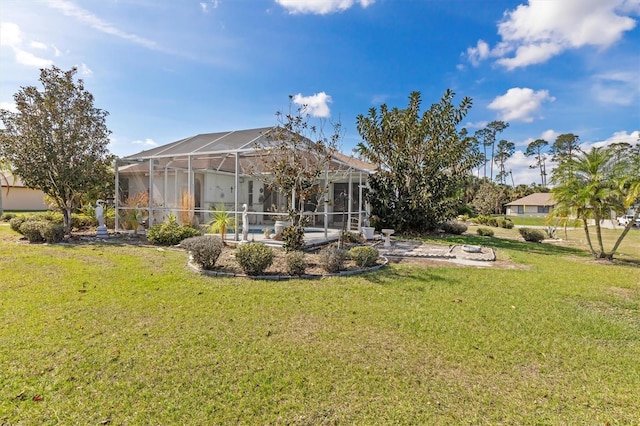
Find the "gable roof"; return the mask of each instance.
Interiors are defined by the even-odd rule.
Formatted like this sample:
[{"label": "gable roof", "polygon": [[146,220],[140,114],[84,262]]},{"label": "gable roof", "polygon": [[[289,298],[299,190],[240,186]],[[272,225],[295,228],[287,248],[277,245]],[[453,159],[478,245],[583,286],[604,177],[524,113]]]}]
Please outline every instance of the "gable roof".
[{"label": "gable roof", "polygon": [[532,205],[545,206],[554,206],[556,203],[551,193],[533,193],[522,198],[518,199],[506,204],[506,206]]},{"label": "gable roof", "polygon": [[[173,168],[180,164],[186,169],[188,157],[192,160],[192,168],[223,171],[233,173],[236,169],[234,156],[237,152],[239,159],[240,173],[245,173],[252,168],[256,168],[255,159],[259,146],[266,147],[274,143],[268,135],[277,127],[266,127],[251,129],[199,134],[121,158],[126,165],[120,169],[132,172],[138,170],[143,171],[149,168],[141,163],[150,160],[161,166],[171,163]],[[369,173],[375,172],[375,166],[359,159],[337,152],[332,152],[329,170],[343,170],[347,169]]]}]

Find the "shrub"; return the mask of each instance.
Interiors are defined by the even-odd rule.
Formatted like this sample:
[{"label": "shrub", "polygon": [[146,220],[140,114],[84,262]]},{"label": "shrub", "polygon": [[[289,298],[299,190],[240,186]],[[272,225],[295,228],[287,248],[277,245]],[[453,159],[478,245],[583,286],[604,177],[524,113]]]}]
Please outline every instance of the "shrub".
[{"label": "shrub", "polygon": [[248,275],[253,276],[260,275],[272,264],[274,256],[273,249],[262,243],[250,243],[239,245],[235,251],[235,257],[242,270]]},{"label": "shrub", "polygon": [[477,229],[477,234],[480,236],[484,236],[493,237],[494,235],[494,231],[488,228],[485,228],[481,227]]},{"label": "shrub", "polygon": [[170,246],[175,245],[188,238],[196,236],[200,234],[198,230],[190,226],[178,224],[174,217],[164,223],[151,226],[148,230],[147,235],[147,239],[153,244],[165,246]]},{"label": "shrub", "polygon": [[512,229],[514,226],[514,224],[512,220],[508,218],[506,218],[505,217],[504,222],[505,220],[503,228],[510,229]]},{"label": "shrub", "polygon": [[359,233],[348,231],[343,231],[345,232],[341,232],[339,239],[343,244],[346,243],[357,244],[361,243],[365,241],[363,236]]},{"label": "shrub", "polygon": [[301,251],[291,251],[286,254],[286,263],[287,273],[290,275],[302,275],[306,272],[307,263],[305,258],[305,254]]},{"label": "shrub", "polygon": [[71,227],[77,229],[83,229],[92,227],[97,225],[97,220],[89,215],[82,213],[72,213],[71,218]]},{"label": "shrub", "polygon": [[357,266],[362,267],[370,267],[375,265],[379,256],[379,252],[376,248],[368,246],[359,246],[349,249],[349,255],[355,262]]},{"label": "shrub", "polygon": [[224,244],[220,238],[216,236],[196,236],[185,239],[179,244],[190,252],[194,262],[198,263],[204,270],[212,270],[219,257],[223,250]]},{"label": "shrub", "polygon": [[338,272],[343,269],[346,256],[346,251],[335,246],[329,246],[320,251],[319,255],[322,266],[326,271],[330,273],[334,273]]},{"label": "shrub", "polygon": [[460,235],[465,232],[466,232],[468,228],[466,224],[462,222],[451,220],[453,221],[448,221],[442,224],[442,229],[447,233],[456,235]]},{"label": "shrub", "polygon": [[301,250],[304,246],[304,229],[300,226],[296,226],[292,225],[285,228],[282,233],[281,238],[284,244],[283,245],[284,250],[288,252],[291,251],[297,251]]},{"label": "shrub", "polygon": [[487,220],[486,224],[493,227],[499,227],[497,218],[493,217],[489,217]]},{"label": "shrub", "polygon": [[19,232],[27,238],[30,243],[41,242],[45,241],[41,233],[41,226],[47,223],[43,221],[36,221],[32,220],[30,221],[26,221],[20,225]]},{"label": "shrub", "polygon": [[0,216],[0,221],[7,222],[8,222],[12,219],[18,215],[16,213],[6,212]]},{"label": "shrub", "polygon": [[488,225],[491,217],[486,215],[478,215],[475,219],[475,221],[477,224],[484,225]]},{"label": "shrub", "polygon": [[532,242],[540,242],[544,240],[545,236],[543,231],[536,229],[528,228],[519,228],[519,232],[525,241]]},{"label": "shrub", "polygon": [[9,220],[10,227],[13,231],[21,233],[20,228],[23,223],[26,222],[26,216],[24,215],[18,215]]},{"label": "shrub", "polygon": [[46,222],[35,222],[40,224],[40,232],[41,236],[45,242],[50,243],[57,243],[62,241],[65,234],[65,230],[63,225],[58,223]]}]

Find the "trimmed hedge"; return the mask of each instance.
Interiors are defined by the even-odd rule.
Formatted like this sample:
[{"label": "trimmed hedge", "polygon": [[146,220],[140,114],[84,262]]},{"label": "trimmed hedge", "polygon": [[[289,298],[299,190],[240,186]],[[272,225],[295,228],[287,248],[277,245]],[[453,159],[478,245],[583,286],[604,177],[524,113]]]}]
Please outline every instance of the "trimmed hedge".
[{"label": "trimmed hedge", "polygon": [[191,254],[193,261],[200,265],[203,269],[208,270],[214,269],[216,263],[223,249],[224,245],[223,241],[217,236],[197,236],[185,239],[180,244],[180,246],[186,249]]},{"label": "trimmed hedge", "polygon": [[379,252],[376,248],[368,246],[359,246],[349,249],[349,256],[353,259],[357,266],[362,267],[370,267],[375,265],[379,257]]},{"label": "trimmed hedge", "polygon": [[290,275],[295,275],[297,276],[302,275],[306,272],[307,264],[304,252],[300,251],[291,251],[286,254],[286,263],[287,273]]},{"label": "trimmed hedge", "polygon": [[525,241],[532,242],[541,242],[545,239],[545,235],[543,231],[536,229],[529,228],[523,227],[525,228],[518,228],[519,232]]},{"label": "trimmed hedge", "polygon": [[262,243],[250,243],[239,245],[235,250],[235,258],[241,268],[247,275],[254,276],[263,274],[266,269],[273,263],[274,255],[273,249]]},{"label": "trimmed hedge", "polygon": [[336,273],[343,269],[346,258],[346,251],[335,246],[330,246],[321,250],[319,254],[320,260],[322,266],[327,272],[332,273]]},{"label": "trimmed hedge", "polygon": [[492,237],[494,236],[494,232],[492,229],[481,227],[480,226],[477,230],[477,234],[480,236],[485,236]]}]

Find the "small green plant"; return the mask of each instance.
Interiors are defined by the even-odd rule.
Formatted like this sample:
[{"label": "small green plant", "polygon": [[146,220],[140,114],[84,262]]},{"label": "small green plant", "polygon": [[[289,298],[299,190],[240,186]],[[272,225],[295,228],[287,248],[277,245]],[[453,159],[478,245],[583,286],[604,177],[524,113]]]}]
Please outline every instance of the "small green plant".
[{"label": "small green plant", "polygon": [[349,249],[349,256],[353,259],[357,266],[362,267],[370,267],[375,265],[379,256],[379,252],[376,248],[368,246],[359,246]]},{"label": "small green plant", "polygon": [[162,224],[157,224],[150,227],[147,233],[147,239],[153,244],[164,246],[170,246],[175,245],[188,238],[196,236],[200,234],[198,230],[190,226],[178,224],[174,217]]},{"label": "small green plant", "polygon": [[0,221],[7,222],[8,222],[12,219],[18,215],[16,213],[8,212],[4,212],[0,217]]},{"label": "small green plant", "polygon": [[465,232],[466,232],[468,228],[466,224],[462,222],[453,220],[451,221],[444,222],[441,226],[444,231],[449,234],[460,235]]},{"label": "small green plant", "polygon": [[180,244],[180,246],[186,249],[191,254],[193,261],[200,265],[204,270],[212,270],[214,267],[223,249],[224,245],[221,239],[216,236],[198,236],[185,239]]},{"label": "small green plant", "polygon": [[545,235],[543,231],[536,229],[523,227],[518,229],[519,232],[525,241],[532,242],[541,242],[545,239]]},{"label": "small green plant", "polygon": [[291,251],[286,254],[286,263],[287,273],[290,275],[294,275],[299,276],[304,274],[307,268],[307,264],[304,252],[300,251]]},{"label": "small green plant", "polygon": [[262,243],[250,243],[239,245],[235,250],[235,258],[241,268],[247,275],[254,276],[262,274],[273,262],[274,256],[273,249]]},{"label": "small green plant", "polygon": [[494,232],[492,229],[481,227],[479,227],[476,232],[480,236],[485,236],[492,237],[494,236]]},{"label": "small green plant", "polygon": [[61,242],[64,238],[65,230],[63,224],[58,223],[46,222],[42,222],[40,228],[40,233],[45,242],[50,243],[56,243]]},{"label": "small green plant", "polygon": [[327,272],[332,273],[340,272],[339,271],[344,268],[344,264],[346,259],[346,251],[338,247],[332,245],[325,248],[320,251],[319,255],[322,266]]},{"label": "small green plant", "polygon": [[221,204],[214,213],[213,218],[209,221],[210,229],[210,233],[218,233],[224,243],[226,237],[227,229],[235,227],[235,218],[230,213],[225,210],[224,204]]},{"label": "small green plant", "polygon": [[301,250],[304,246],[304,230],[302,226],[293,225],[285,228],[282,233],[281,238],[283,242],[283,249],[288,252],[291,251],[297,251]]}]

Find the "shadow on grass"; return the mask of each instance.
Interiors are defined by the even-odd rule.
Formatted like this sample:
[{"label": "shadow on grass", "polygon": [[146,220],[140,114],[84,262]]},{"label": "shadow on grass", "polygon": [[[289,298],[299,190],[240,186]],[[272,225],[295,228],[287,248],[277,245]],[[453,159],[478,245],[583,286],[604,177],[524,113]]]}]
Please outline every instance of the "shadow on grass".
[{"label": "shadow on grass", "polygon": [[361,275],[362,278],[374,284],[383,285],[391,284],[396,285],[400,283],[414,287],[420,290],[427,282],[432,284],[436,282],[447,284],[456,284],[460,281],[453,279],[444,277],[434,272],[434,268],[427,268],[416,265],[404,265],[400,267],[393,267],[391,262],[386,266],[376,271],[367,273]]}]

